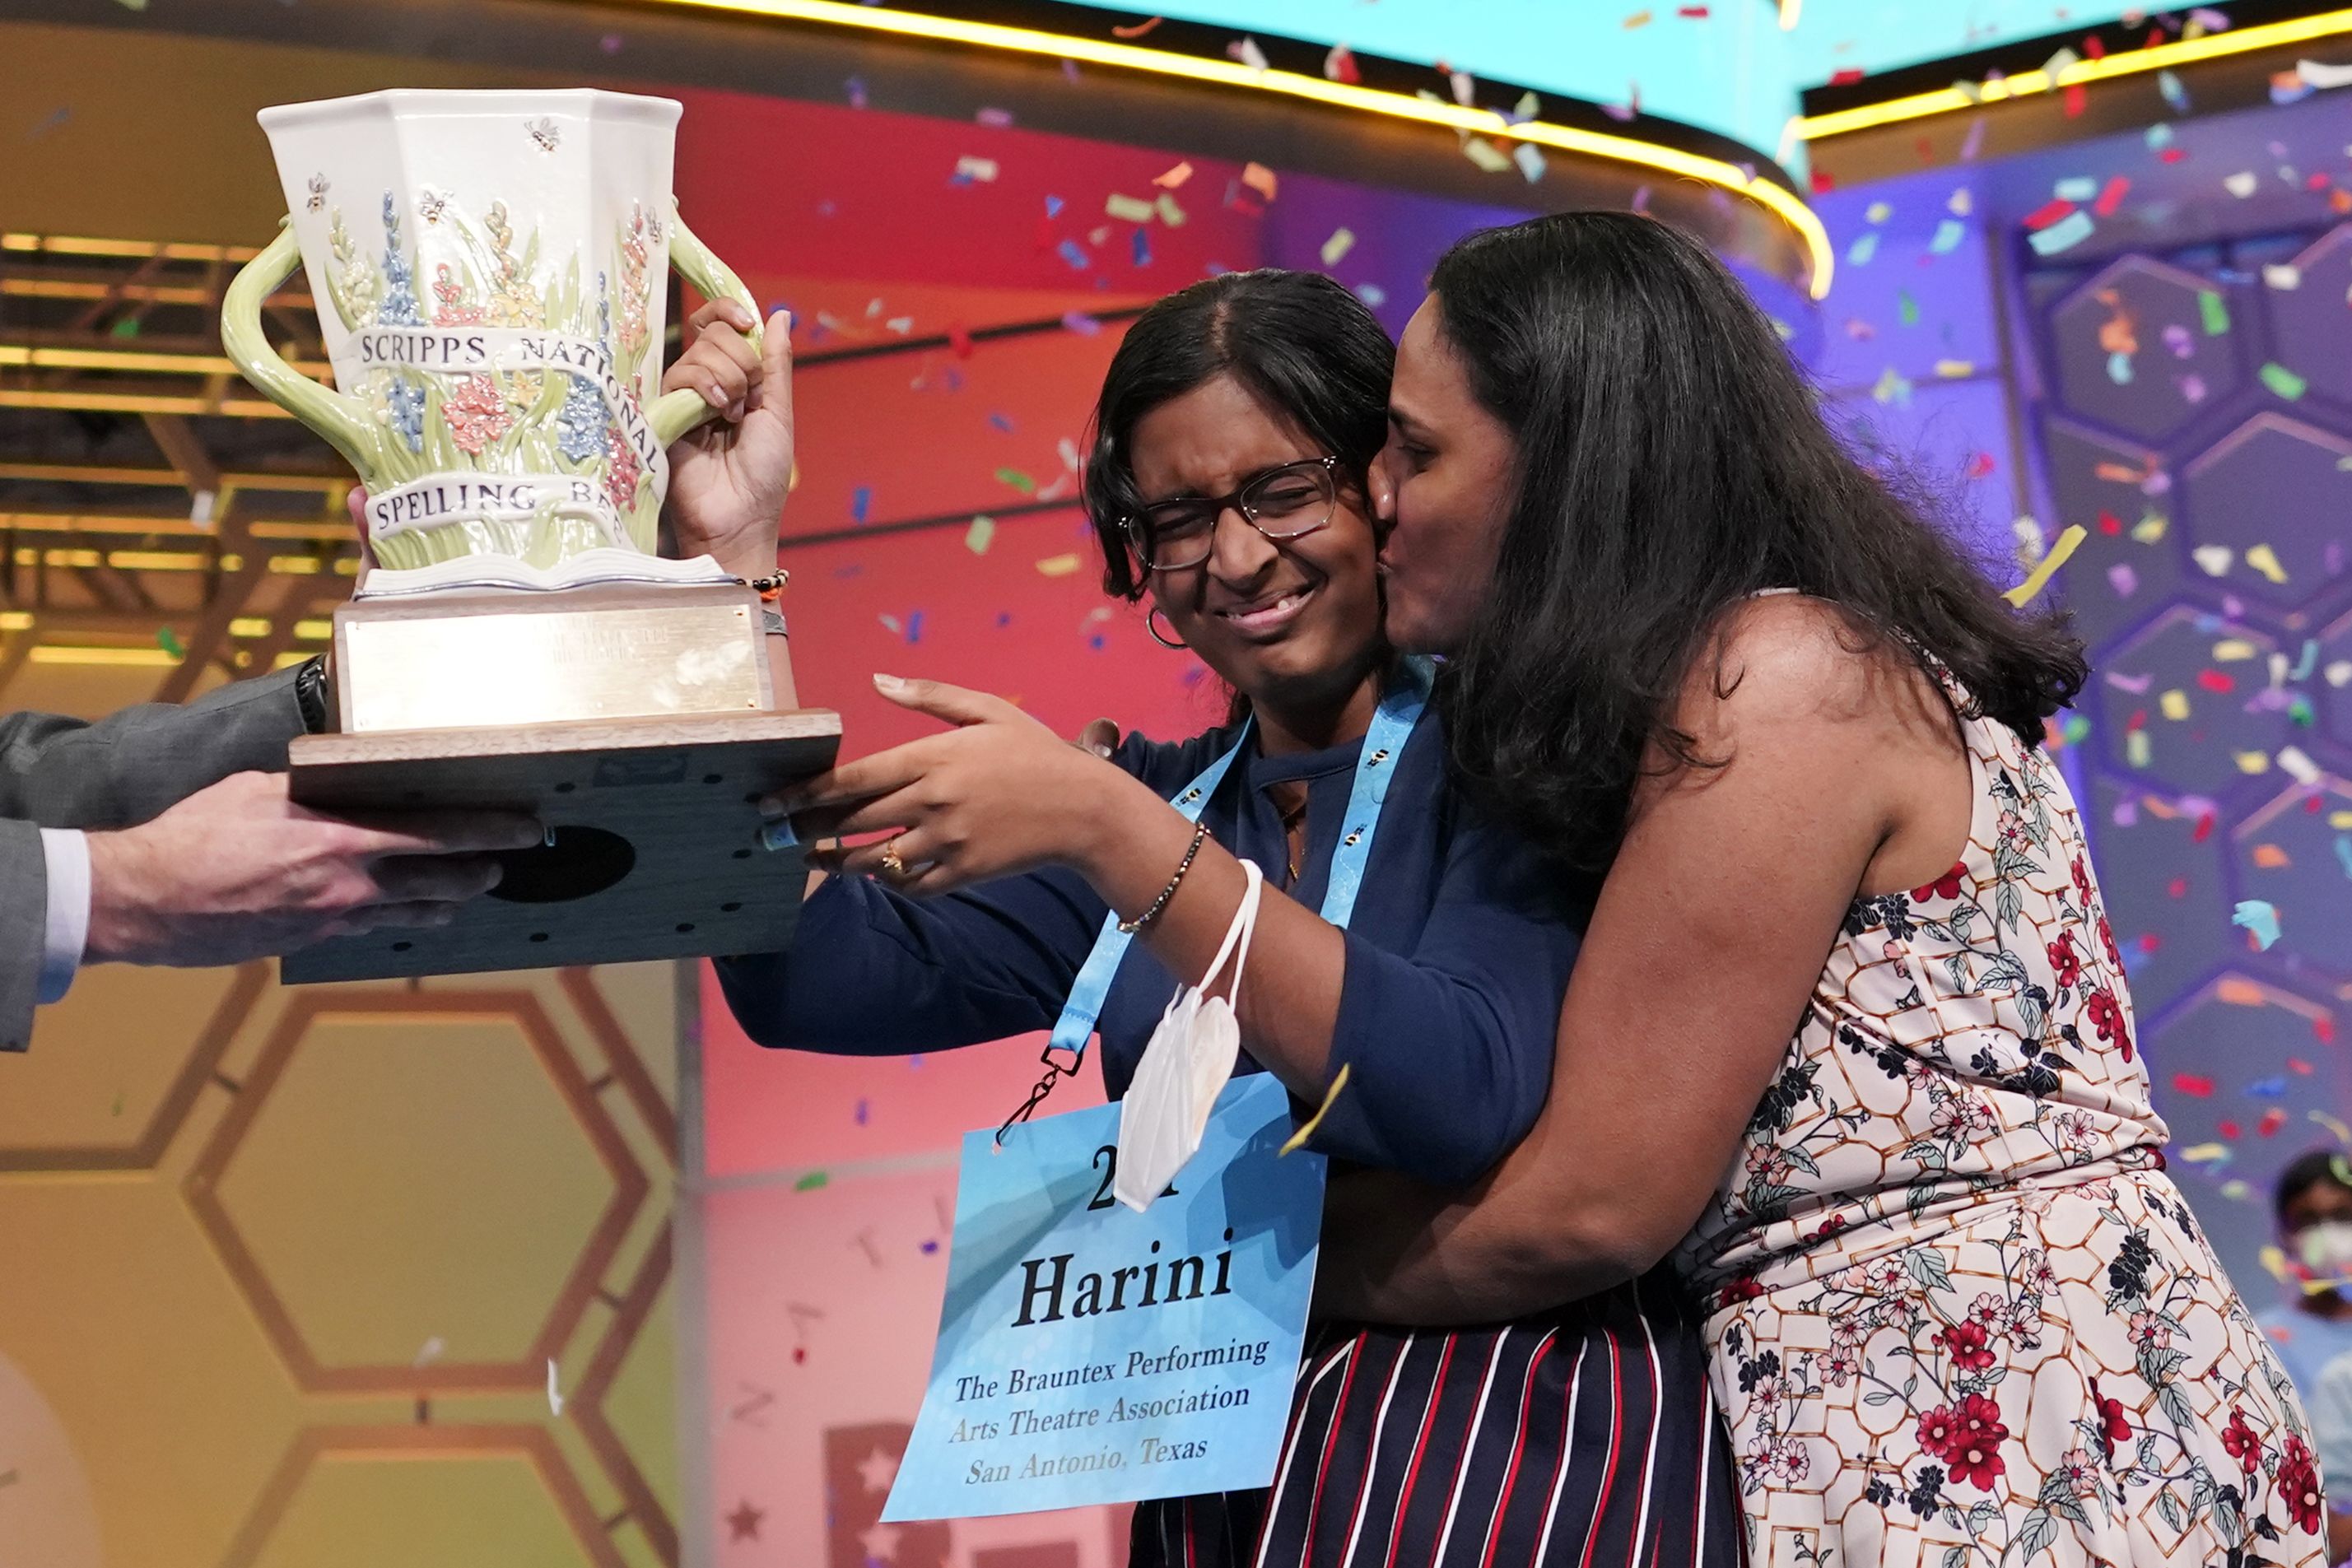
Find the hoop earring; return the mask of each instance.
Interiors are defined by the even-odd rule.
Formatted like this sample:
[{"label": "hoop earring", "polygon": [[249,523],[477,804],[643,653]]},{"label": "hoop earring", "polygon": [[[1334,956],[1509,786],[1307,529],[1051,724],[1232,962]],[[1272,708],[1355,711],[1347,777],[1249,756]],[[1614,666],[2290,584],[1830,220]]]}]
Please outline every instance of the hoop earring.
[{"label": "hoop earring", "polygon": [[1154,641],[1163,647],[1171,651],[1188,651],[1189,645],[1171,636],[1162,635],[1153,619],[1162,613],[1156,604],[1147,613],[1145,625],[1147,632]]}]

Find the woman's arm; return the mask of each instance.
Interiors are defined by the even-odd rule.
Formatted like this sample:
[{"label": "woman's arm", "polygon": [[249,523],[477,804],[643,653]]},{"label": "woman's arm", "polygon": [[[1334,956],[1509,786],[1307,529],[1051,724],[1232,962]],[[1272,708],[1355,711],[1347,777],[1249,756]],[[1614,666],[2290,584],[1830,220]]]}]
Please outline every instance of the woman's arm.
[{"label": "woman's arm", "polygon": [[1373,1173],[1334,1184],[1318,1270],[1318,1312],[1366,1321],[1434,1323],[1507,1319],[1613,1286],[1646,1271],[1686,1233],[1720,1183],[1758,1101],[1780,1064],[1852,898],[1889,876],[1916,886],[1951,863],[1966,833],[1969,792],[1950,716],[1931,687],[1900,658],[1847,652],[1833,611],[1811,601],[1770,599],[1742,609],[1727,629],[1720,695],[1713,660],[1702,657],[1676,716],[1702,758],[1729,758],[1725,767],[1653,779],[1638,794],[1622,848],[1608,876],[1561,1011],[1550,1097],[1529,1136],[1485,1183],[1463,1195],[1434,1192]]},{"label": "woman's arm", "polygon": [[[1430,1181],[1462,1182],[1487,1168],[1532,1121],[1549,1070],[1549,1034],[1575,940],[1558,902],[1497,834],[1466,828],[1449,857],[1422,946],[1411,956],[1380,951],[1287,897],[1263,901],[1238,1015],[1249,1052],[1306,1102],[1319,1103],[1342,1064],[1350,1067],[1349,1086],[1317,1139],[1317,1148],[1341,1157],[1407,1169]],[[1159,896],[1193,841],[1194,826],[1140,781],[1053,737],[1042,726],[993,697],[913,681],[884,693],[961,727],[848,765],[773,803],[793,812],[801,835],[904,830],[891,842],[912,873],[895,884],[926,896],[1050,862],[1072,867],[1122,917],[1140,915]],[[1239,859],[1206,840],[1175,894],[1138,938],[1177,976],[1200,977],[1215,954],[1246,885]],[[876,870],[882,845],[845,852],[835,863],[850,872]]]}]

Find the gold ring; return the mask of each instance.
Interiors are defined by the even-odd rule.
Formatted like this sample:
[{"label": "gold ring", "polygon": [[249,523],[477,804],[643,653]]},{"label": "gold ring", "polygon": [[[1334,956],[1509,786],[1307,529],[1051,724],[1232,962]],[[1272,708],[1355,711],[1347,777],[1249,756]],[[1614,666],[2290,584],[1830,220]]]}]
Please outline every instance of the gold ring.
[{"label": "gold ring", "polygon": [[903,876],[907,869],[898,852],[898,837],[894,837],[885,844],[880,859],[881,867],[893,877]]}]

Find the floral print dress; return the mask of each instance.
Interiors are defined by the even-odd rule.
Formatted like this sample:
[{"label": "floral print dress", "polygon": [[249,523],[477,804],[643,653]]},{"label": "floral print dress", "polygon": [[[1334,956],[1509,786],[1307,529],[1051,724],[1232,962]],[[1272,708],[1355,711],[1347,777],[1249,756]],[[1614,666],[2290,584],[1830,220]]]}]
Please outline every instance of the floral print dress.
[{"label": "floral print dress", "polygon": [[1996,1564],[2325,1564],[2324,1515],[2309,1428],[2286,1378],[2167,1175],[2119,956],[2091,873],[2075,807],[2055,764],[1996,721],[1965,718],[1975,804],[1966,856],[1935,883],[1853,905],[1778,1076],[1754,1113],[1730,1174],[1675,1260],[1704,1297],[1715,1393],[1733,1435],[1751,1560],[1761,1568],[1992,1568]]}]

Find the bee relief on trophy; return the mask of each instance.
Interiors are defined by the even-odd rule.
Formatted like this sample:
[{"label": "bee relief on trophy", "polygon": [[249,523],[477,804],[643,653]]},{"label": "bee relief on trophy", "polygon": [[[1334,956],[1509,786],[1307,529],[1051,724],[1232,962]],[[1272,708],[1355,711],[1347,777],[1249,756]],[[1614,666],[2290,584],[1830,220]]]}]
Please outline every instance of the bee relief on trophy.
[{"label": "bee relief on trophy", "polygon": [[[339,939],[287,959],[289,980],[344,979],[774,949],[787,942],[802,893],[797,863],[759,846],[758,797],[831,763],[840,730],[836,715],[795,707],[781,610],[709,558],[667,560],[656,553],[671,443],[713,414],[698,392],[658,392],[670,267],[707,297],[751,304],[740,281],[680,221],[670,195],[677,102],[586,89],[550,91],[389,91],[262,111],[289,210],[279,235],[235,280],[224,303],[223,344],[250,382],[341,451],[367,491],[362,527],[373,566],[333,622],[335,733],[297,740],[289,758],[297,800],[341,810],[498,805],[539,812],[551,841],[509,860],[499,887],[447,927]],[[306,270],[335,382],[322,386],[283,362],[263,334],[260,304],[299,266]]]}]

